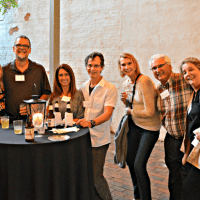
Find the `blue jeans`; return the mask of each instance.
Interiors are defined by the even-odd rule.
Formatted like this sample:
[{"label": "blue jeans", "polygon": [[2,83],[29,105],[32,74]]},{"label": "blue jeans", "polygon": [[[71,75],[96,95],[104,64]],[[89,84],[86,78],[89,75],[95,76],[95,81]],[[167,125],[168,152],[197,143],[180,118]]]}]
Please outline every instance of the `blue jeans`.
[{"label": "blue jeans", "polygon": [[159,135],[159,131],[151,131],[143,129],[137,126],[132,120],[133,119],[129,119],[129,131],[127,135],[128,142],[127,155],[127,165],[128,165],[132,180],[134,191],[134,198],[144,200],[151,200],[151,195],[150,180],[147,172],[146,167],[148,160],[156,142],[158,139]]},{"label": "blue jeans", "polygon": [[167,166],[169,170],[169,175],[168,186],[170,194],[170,200],[182,200],[182,173],[181,175],[182,169],[182,162],[183,152],[180,151],[181,146],[182,142],[183,139],[177,139],[172,136],[168,133],[167,133],[164,141],[165,155],[165,161]]}]

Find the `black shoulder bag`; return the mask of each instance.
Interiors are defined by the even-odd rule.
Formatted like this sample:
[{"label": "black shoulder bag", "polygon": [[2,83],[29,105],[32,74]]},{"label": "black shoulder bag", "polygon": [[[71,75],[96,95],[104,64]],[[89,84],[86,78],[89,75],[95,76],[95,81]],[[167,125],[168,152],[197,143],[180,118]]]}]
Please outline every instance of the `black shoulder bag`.
[{"label": "black shoulder bag", "polygon": [[134,97],[135,93],[136,83],[140,75],[141,75],[143,74],[138,74],[138,75],[135,80],[135,82],[133,88],[132,97],[132,101],[130,102],[127,98],[126,103],[126,107],[130,107],[132,110],[132,104]]}]

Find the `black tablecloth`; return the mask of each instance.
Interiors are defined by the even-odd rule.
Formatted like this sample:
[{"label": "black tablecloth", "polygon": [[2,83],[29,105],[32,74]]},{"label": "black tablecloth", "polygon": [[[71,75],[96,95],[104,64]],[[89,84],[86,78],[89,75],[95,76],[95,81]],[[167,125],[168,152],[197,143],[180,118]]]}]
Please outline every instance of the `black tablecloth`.
[{"label": "black tablecloth", "polygon": [[88,129],[81,129],[78,133],[73,132],[65,134],[70,136],[70,140],[58,142],[53,142],[47,139],[48,136],[53,135],[53,133],[48,131],[46,134],[41,137],[35,137],[35,142],[31,143],[25,142],[24,135],[15,135],[13,129],[3,130],[0,127],[0,199],[5,200],[64,200],[94,200],[94,184],[93,179],[92,156],[90,136]]}]

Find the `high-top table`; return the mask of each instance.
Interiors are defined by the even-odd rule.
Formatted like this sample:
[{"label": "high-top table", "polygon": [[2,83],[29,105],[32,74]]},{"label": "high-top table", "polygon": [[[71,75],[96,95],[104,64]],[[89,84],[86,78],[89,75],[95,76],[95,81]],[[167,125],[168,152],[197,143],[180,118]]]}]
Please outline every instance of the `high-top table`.
[{"label": "high-top table", "polygon": [[35,137],[35,142],[26,142],[24,138],[24,133],[20,135],[15,135],[11,124],[10,128],[6,130],[0,127],[0,199],[5,200],[94,200],[94,183],[93,179],[92,156],[90,136],[88,128],[81,129],[80,131],[67,133],[61,135],[69,135],[70,139],[63,141],[58,141],[54,142],[47,139],[50,135],[54,135],[51,131],[47,131],[42,137]]}]

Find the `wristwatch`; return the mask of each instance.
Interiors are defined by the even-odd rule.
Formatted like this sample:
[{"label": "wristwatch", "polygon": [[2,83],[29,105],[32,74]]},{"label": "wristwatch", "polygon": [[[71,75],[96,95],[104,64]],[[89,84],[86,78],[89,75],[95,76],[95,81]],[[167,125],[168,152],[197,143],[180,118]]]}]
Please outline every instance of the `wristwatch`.
[{"label": "wristwatch", "polygon": [[94,120],[90,120],[92,128],[95,126],[96,126],[96,122]]}]

